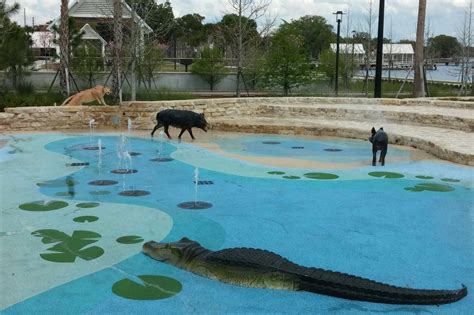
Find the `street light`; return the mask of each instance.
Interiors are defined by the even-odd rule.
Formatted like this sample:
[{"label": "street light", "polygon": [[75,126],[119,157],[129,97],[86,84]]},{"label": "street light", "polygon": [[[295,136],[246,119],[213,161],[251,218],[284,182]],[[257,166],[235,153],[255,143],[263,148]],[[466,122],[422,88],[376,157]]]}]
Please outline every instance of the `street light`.
[{"label": "street light", "polygon": [[336,64],[335,83],[335,95],[338,96],[338,89],[339,69],[339,55],[340,35],[340,24],[342,20],[342,17],[344,13],[342,11],[338,11],[334,13],[332,13],[336,15],[337,27],[337,34],[336,53]]},{"label": "street light", "polygon": [[[355,37],[357,32],[354,29],[352,32],[352,53],[351,74],[351,79],[353,76],[354,64],[355,44]],[[359,67],[359,62],[358,65]]]},{"label": "street light", "polygon": [[384,30],[383,32],[384,24],[384,8],[385,0],[380,0],[379,9],[378,26],[377,49],[376,66],[375,81],[374,98],[381,98],[382,94],[382,72],[383,50],[383,36]]}]

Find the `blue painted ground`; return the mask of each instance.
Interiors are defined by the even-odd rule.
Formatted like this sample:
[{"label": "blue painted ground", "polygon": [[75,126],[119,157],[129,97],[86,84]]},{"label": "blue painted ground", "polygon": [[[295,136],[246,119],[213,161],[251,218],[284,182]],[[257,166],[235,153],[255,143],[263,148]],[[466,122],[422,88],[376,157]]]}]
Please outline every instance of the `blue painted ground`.
[{"label": "blue painted ground", "polygon": [[[134,204],[155,208],[168,213],[174,219],[174,226],[165,241],[172,241],[187,236],[214,250],[231,247],[254,247],[274,251],[301,265],[318,267],[349,273],[399,286],[440,289],[457,289],[463,284],[474,289],[474,236],[473,221],[474,213],[472,187],[473,169],[437,162],[401,163],[390,167],[406,176],[402,179],[375,179],[366,173],[390,169],[363,167],[350,170],[362,180],[345,180],[338,170],[329,171],[342,177],[336,180],[291,180],[237,176],[200,168],[200,179],[213,181],[213,185],[199,186],[198,200],[212,202],[213,208],[200,211],[181,210],[177,203],[194,200],[193,166],[177,161],[161,163],[149,161],[157,156],[159,143],[143,139],[132,139],[131,150],[142,154],[133,158],[131,168],[138,170],[136,174],[118,175],[109,172],[119,167],[116,150],[118,137],[102,137],[103,153],[101,170],[97,166],[98,160],[97,151],[82,150],[89,142],[89,137],[79,137],[50,143],[46,149],[91,163],[70,176],[78,183],[72,187],[74,199],[131,204],[130,216],[140,216],[132,210]],[[242,288],[212,281],[155,261],[139,253],[118,264],[50,290],[12,306],[2,312],[6,314],[83,313],[95,314],[124,313],[144,314],[149,313],[174,314],[192,313],[211,314],[234,313],[327,313],[334,312],[351,314],[368,312],[468,314],[474,309],[474,294],[454,304],[439,306],[400,306],[351,301],[311,293]],[[115,282],[128,275],[165,275],[181,281],[184,289],[174,297],[155,301],[137,301],[125,299],[113,294],[111,288]],[[450,192],[411,192],[404,189],[424,182],[448,184],[455,189]],[[356,141],[351,148],[351,141],[336,143],[294,139],[294,145],[340,147],[347,151],[361,149]],[[255,141],[252,150],[267,155],[279,154],[273,145],[258,146]],[[124,197],[117,193],[130,189],[150,191],[149,195],[141,197]],[[120,184],[104,187],[90,186],[88,181],[114,179]],[[161,156],[168,156],[176,149],[173,143],[165,143]],[[43,188],[41,192],[52,197],[65,188]],[[91,196],[90,190],[110,190],[110,195]],[[434,175],[434,180],[416,179],[414,175]],[[447,183],[439,179],[457,177],[461,182]],[[281,138],[281,142],[291,145],[289,138]],[[306,170],[316,172],[327,172],[323,170]],[[262,166],[262,175],[268,170]]]},{"label": "blue painted ground", "polygon": [[[262,156],[274,156],[278,157],[287,156],[298,159],[302,159],[330,163],[347,163],[363,161],[367,159],[367,151],[370,146],[369,141],[340,139],[322,140],[311,140],[277,136],[267,136],[263,137],[249,136],[238,138],[238,142],[226,139],[216,141],[222,149],[229,152],[247,155]],[[411,154],[406,150],[401,150],[393,147],[389,147],[389,154],[390,158],[407,158]]]}]

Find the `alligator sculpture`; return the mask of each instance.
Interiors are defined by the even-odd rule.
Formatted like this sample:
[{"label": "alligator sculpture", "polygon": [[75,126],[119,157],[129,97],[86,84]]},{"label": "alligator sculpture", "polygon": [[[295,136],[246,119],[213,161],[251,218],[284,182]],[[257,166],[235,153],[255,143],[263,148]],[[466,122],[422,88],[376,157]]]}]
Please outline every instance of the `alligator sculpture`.
[{"label": "alligator sculpture", "polygon": [[298,265],[277,254],[265,250],[248,248],[234,248],[217,251],[212,251],[203,247],[197,242],[183,237],[180,241],[169,243],[159,243],[151,240],[143,245],[143,251],[152,258],[164,262],[205,277],[235,285],[257,288],[265,288],[313,292],[347,299],[374,302],[378,303],[436,305],[450,303],[460,300],[467,295],[467,288],[463,285],[461,289],[453,290],[436,290],[414,289],[394,286],[347,274],[316,268],[310,268]]}]

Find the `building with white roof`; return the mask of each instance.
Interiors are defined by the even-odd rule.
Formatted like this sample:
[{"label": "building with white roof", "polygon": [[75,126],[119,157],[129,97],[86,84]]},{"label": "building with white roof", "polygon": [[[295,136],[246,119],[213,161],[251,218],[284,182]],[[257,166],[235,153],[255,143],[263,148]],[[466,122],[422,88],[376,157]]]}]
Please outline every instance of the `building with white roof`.
[{"label": "building with white roof", "polygon": [[[364,64],[365,56],[366,53],[363,44],[358,43],[350,44],[344,43],[340,43],[339,46],[340,54],[344,54],[349,56],[354,57],[354,62],[360,64]],[[330,46],[331,52],[332,50],[335,54],[337,50],[337,44],[335,43],[331,43]]]},{"label": "building with white roof", "polygon": [[383,44],[383,66],[390,66],[398,68],[403,67],[412,68],[414,61],[414,50],[412,44]]}]

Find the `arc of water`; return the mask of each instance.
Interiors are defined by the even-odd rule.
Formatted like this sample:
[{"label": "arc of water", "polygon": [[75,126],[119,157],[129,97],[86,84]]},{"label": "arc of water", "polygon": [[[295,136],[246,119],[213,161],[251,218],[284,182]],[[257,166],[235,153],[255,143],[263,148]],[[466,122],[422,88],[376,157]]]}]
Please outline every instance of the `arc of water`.
[{"label": "arc of water", "polygon": [[129,172],[132,168],[132,157],[128,151],[125,151],[123,155],[124,155],[124,158],[126,162],[126,168]]},{"label": "arc of water", "polygon": [[129,117],[127,121],[128,133],[130,134],[132,130],[132,121],[130,117]]},{"label": "arc of water", "polygon": [[[132,130],[132,121],[130,117],[128,117],[127,122],[128,134],[130,137]],[[128,148],[128,151],[131,152],[132,150],[131,146],[131,142],[127,141],[126,143]]]},{"label": "arc of water", "polygon": [[102,166],[102,143],[101,139],[98,139],[98,163],[97,165],[99,173],[101,172]]},{"label": "arc of water", "polygon": [[122,176],[122,187],[123,191],[124,191],[126,187],[125,180],[125,174],[129,173],[132,169],[132,157],[127,147],[128,141],[127,136],[123,133],[121,133],[121,134],[118,141],[117,147],[118,165],[119,170],[123,168],[127,170],[126,171]]},{"label": "arc of water", "polygon": [[160,131],[159,136],[160,148],[158,153],[158,157],[160,157],[162,155],[163,149],[164,133],[163,131]]},{"label": "arc of water", "polygon": [[90,136],[90,141],[92,141],[94,134],[94,129],[95,119],[91,119],[89,120]]},{"label": "arc of water", "polygon": [[198,185],[199,177],[199,169],[196,167],[194,171],[194,177],[195,187],[194,202],[195,207],[197,204]]}]

